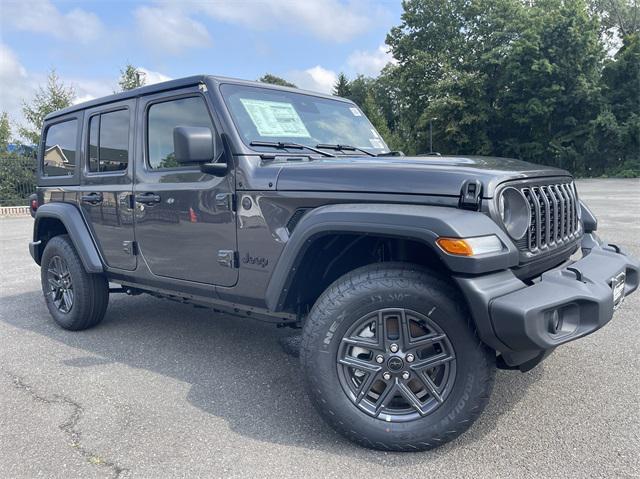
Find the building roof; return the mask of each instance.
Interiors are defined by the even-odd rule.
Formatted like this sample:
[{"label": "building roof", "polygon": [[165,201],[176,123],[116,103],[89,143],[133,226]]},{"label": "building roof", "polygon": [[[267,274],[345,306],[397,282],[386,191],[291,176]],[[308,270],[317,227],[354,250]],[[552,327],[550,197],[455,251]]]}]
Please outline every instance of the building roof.
[{"label": "building roof", "polygon": [[[202,74],[182,78],[154,84],[141,87],[107,96],[76,104],[49,114],[45,117],[45,121],[60,116],[109,103],[136,98],[142,96],[160,92],[194,85],[209,80],[217,84],[225,83],[229,83],[288,91],[307,94],[336,100],[338,98],[333,96],[320,93],[255,81],[244,80],[227,77],[206,75]],[[345,99],[340,99],[344,101],[350,101]]]}]

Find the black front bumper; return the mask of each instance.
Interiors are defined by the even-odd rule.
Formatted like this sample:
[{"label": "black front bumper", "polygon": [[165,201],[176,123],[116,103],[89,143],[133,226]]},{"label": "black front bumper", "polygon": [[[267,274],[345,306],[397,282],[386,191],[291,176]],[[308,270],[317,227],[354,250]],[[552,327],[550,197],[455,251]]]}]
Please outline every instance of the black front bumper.
[{"label": "black front bumper", "polygon": [[627,296],[638,288],[640,264],[637,260],[627,255],[616,246],[599,244],[594,235],[585,235],[583,242],[584,256],[580,259],[544,273],[534,284],[526,285],[509,270],[477,277],[456,278],[470,305],[481,339],[490,346],[502,353],[503,361],[510,367],[541,360],[552,348],[587,335],[599,329],[611,320],[614,312],[614,301],[612,284],[624,274],[625,280],[623,295]]}]

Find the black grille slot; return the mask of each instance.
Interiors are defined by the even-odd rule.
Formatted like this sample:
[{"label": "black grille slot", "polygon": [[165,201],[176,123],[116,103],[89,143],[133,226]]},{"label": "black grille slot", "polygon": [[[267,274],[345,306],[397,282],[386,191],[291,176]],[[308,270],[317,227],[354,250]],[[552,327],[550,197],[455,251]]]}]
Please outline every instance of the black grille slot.
[{"label": "black grille slot", "polygon": [[580,223],[578,217],[578,203],[576,190],[573,183],[560,183],[535,186],[526,185],[520,188],[528,202],[531,210],[529,226],[524,238],[516,243],[517,247],[522,251],[537,253],[551,250],[566,244],[578,238],[580,231]]}]

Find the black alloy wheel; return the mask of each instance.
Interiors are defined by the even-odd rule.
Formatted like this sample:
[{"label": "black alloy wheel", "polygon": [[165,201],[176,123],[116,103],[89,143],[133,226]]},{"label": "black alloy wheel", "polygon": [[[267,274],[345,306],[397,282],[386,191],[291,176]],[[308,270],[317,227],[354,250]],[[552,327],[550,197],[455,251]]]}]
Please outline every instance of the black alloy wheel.
[{"label": "black alloy wheel", "polygon": [[343,337],[337,358],[339,379],[345,393],[356,406],[368,414],[392,422],[410,421],[430,414],[446,400],[454,385],[456,373],[455,351],[445,332],[424,314],[402,308],[389,308],[375,311],[356,321]]},{"label": "black alloy wheel", "polygon": [[49,290],[49,294],[53,303],[58,310],[63,313],[69,313],[73,307],[74,299],[74,293],[72,280],[68,265],[64,259],[57,255],[50,260],[47,272],[47,279]]}]

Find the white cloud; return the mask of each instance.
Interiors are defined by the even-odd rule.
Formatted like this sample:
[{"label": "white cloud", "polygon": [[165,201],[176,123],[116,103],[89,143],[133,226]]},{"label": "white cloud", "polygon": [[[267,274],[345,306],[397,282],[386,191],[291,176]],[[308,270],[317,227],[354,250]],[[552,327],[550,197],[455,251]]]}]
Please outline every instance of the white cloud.
[{"label": "white cloud", "polygon": [[33,83],[29,77],[27,72],[14,53],[9,47],[4,44],[0,43],[0,109],[8,113],[12,124],[13,133],[16,134],[15,121],[22,121],[22,99],[31,97],[33,93]]},{"label": "white cloud", "polygon": [[14,29],[54,36],[61,39],[66,39],[86,44],[99,38],[104,32],[103,24],[95,14],[81,9],[76,8],[64,13],[59,10],[48,0],[23,0],[19,1],[7,1],[2,3],[2,29]]},{"label": "white cloud", "polygon": [[149,70],[143,67],[138,67],[137,69],[144,74],[145,82],[146,85],[149,85],[171,80],[172,78],[162,73]]},{"label": "white cloud", "polygon": [[[72,79],[67,82],[72,85],[76,93],[76,97],[72,103],[77,104],[113,94],[118,89],[117,84],[118,79]],[[150,85],[171,80],[172,78],[162,73],[150,70],[143,67],[135,67],[144,75],[145,85]]]},{"label": "white cloud", "polygon": [[348,57],[347,62],[348,66],[357,74],[361,74],[367,76],[377,76],[384,67],[389,63],[396,63],[387,46],[382,45],[373,51],[368,51],[356,50]]},{"label": "white cloud", "polygon": [[286,78],[300,88],[323,93],[331,93],[337,78],[336,72],[324,68],[319,65],[313,67],[305,70],[294,70],[285,75]]},{"label": "white cloud", "polygon": [[165,52],[176,54],[187,48],[208,46],[211,42],[209,33],[203,24],[195,20],[176,8],[169,6],[165,7],[139,7],[134,13],[138,30],[146,43],[155,49]]},{"label": "white cloud", "polygon": [[345,2],[338,0],[297,0],[243,1],[234,0],[207,2],[190,0],[181,2],[180,7],[192,12],[201,12],[215,19],[256,29],[266,30],[271,29],[275,30],[285,28],[298,32],[311,34],[316,37],[326,41],[344,42],[366,31],[373,23],[380,8],[373,9],[365,0],[349,0]]},{"label": "white cloud", "polygon": [[[0,111],[5,111],[9,114],[13,135],[17,136],[18,127],[25,123],[22,111],[23,101],[30,102],[39,86],[46,84],[46,73],[35,74],[28,71],[21,63],[16,55],[6,44],[0,43]],[[118,77],[114,76],[110,78],[79,78],[67,77],[60,74],[60,79],[65,85],[73,87],[76,97],[72,103],[76,104],[112,94],[117,88]],[[172,79],[165,74],[142,67],[138,67],[145,75],[146,84],[153,84]]]},{"label": "white cloud", "polygon": [[62,80],[64,83],[73,87],[76,95],[72,104],[76,104],[92,100],[96,98],[113,94],[114,90],[113,84],[117,82],[107,79],[69,79],[63,78]]}]

